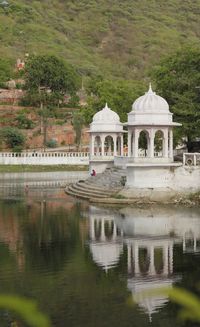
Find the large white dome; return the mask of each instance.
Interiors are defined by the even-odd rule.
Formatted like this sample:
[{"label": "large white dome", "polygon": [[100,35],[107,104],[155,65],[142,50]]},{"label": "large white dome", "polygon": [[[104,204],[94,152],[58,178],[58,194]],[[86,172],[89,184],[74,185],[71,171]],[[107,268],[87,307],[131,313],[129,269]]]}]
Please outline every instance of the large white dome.
[{"label": "large white dome", "polygon": [[136,100],[133,104],[132,107],[132,111],[138,112],[142,113],[142,112],[146,113],[150,112],[155,113],[160,112],[165,113],[169,113],[169,106],[166,100],[152,91],[151,84],[150,84],[148,92],[147,92],[142,96],[137,99]]},{"label": "large white dome", "polygon": [[107,102],[105,106],[102,110],[101,110],[96,113],[93,117],[93,122],[95,122],[116,123],[120,122],[120,119],[117,113],[113,111],[108,107]]}]

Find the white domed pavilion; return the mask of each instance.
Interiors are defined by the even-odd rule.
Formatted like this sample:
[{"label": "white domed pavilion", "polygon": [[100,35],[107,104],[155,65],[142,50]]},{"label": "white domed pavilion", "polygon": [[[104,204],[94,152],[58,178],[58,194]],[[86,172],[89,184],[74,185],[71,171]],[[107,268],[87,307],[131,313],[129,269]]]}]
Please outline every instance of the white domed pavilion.
[{"label": "white domed pavilion", "polygon": [[166,100],[153,92],[150,84],[148,92],[146,93],[135,101],[132,106],[132,111],[128,115],[128,120],[127,124],[128,130],[128,153],[129,157],[133,157],[135,162],[144,161],[148,161],[155,162],[158,158],[162,158],[162,162],[173,162],[173,134],[172,127],[182,125],[178,123],[173,123],[172,118],[172,114],[169,110],[169,106]]},{"label": "white domed pavilion", "polygon": [[[94,168],[93,167],[92,163],[95,162],[95,169],[99,172],[103,171],[106,167],[106,161],[109,166],[109,161],[113,161],[114,157],[118,155],[123,157],[123,125],[120,121],[120,119],[117,113],[110,109],[106,103],[105,107],[94,115],[92,123],[90,125],[90,129],[89,131],[91,136],[90,139],[90,167]],[[102,163],[97,167],[96,168],[97,163]]]}]

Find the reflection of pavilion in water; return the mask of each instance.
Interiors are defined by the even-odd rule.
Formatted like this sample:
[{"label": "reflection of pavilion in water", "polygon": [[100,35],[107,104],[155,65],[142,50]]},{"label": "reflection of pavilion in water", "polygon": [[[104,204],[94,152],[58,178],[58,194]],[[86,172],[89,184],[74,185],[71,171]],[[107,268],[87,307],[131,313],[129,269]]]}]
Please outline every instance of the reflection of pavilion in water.
[{"label": "reflection of pavilion in water", "polygon": [[111,268],[117,265],[121,254],[123,250],[122,236],[122,232],[118,229],[114,219],[114,213],[113,215],[108,211],[105,210],[100,212],[93,207],[91,207],[90,216],[90,248],[94,261],[106,271]]},{"label": "reflection of pavilion in water", "polygon": [[90,248],[94,261],[106,271],[110,268],[117,266],[124,248],[126,248],[127,258],[127,276],[128,274],[127,286],[133,295],[134,299],[143,310],[151,318],[151,314],[156,312],[168,302],[167,296],[163,295],[157,295],[145,296],[143,292],[166,287],[172,287],[177,278],[173,273],[173,248],[174,244],[182,244],[183,252],[187,252],[194,253],[200,251],[200,217],[199,212],[193,213],[188,208],[180,209],[159,208],[151,209],[140,209],[126,208],[117,213],[114,213],[108,210],[90,207]]}]

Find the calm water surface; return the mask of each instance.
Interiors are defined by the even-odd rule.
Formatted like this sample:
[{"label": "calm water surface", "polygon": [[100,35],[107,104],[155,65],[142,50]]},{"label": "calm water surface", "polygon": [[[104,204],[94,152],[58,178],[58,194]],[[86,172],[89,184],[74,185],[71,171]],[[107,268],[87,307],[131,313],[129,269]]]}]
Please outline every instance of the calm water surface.
[{"label": "calm water surface", "polygon": [[[55,188],[25,188],[16,185],[12,188],[5,188],[0,194],[0,292],[5,293],[22,295],[30,298],[36,299],[41,309],[50,316],[53,326],[57,327],[76,326],[107,327],[118,326],[131,327],[160,326],[164,327],[183,326],[177,320],[178,307],[168,301],[168,297],[160,296],[143,297],[141,291],[152,290],[165,286],[172,287],[181,286],[196,292],[196,286],[200,280],[200,210],[192,208],[150,206],[143,208],[138,207],[115,209],[92,206],[85,202],[78,201],[66,195],[63,189]],[[9,312],[0,312],[0,326],[10,326],[15,319]],[[195,323],[189,323],[184,326],[197,326]],[[137,305],[131,305],[133,296]]]}]

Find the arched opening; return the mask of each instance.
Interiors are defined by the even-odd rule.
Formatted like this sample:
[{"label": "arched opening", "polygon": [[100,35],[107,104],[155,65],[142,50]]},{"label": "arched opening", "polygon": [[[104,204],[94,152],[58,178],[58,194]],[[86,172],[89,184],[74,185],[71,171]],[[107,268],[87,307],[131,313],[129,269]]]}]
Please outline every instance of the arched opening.
[{"label": "arched opening", "polygon": [[100,156],[102,153],[102,144],[100,136],[96,136],[94,142],[94,153],[96,156]]},{"label": "arched opening", "polygon": [[[157,157],[163,157],[164,155],[164,136],[163,131],[159,130],[157,131],[156,131],[154,139],[154,156]],[[167,141],[168,143],[168,140]]]},{"label": "arched opening", "polygon": [[146,157],[148,156],[149,142],[149,133],[145,130],[144,130],[140,132],[138,142],[138,156],[141,157]]},{"label": "arched opening", "polygon": [[143,274],[147,274],[149,269],[150,261],[150,260],[147,248],[139,248],[139,262],[140,272]]},{"label": "arched opening", "polygon": [[189,251],[193,252],[195,245],[195,237],[193,232],[191,231],[189,231],[185,233],[185,251],[187,252],[191,252]]},{"label": "arched opening", "polygon": [[107,221],[109,220],[105,221],[105,235],[108,240],[109,240],[113,237],[114,223],[113,221]]},{"label": "arched opening", "polygon": [[94,231],[95,239],[98,240],[100,239],[101,235],[101,226],[102,222],[98,220],[95,220],[94,227]]},{"label": "arched opening", "polygon": [[110,136],[106,136],[104,144],[104,151],[105,155],[111,156],[112,154],[113,156],[114,146],[114,142],[112,136],[108,135]]},{"label": "arched opening", "polygon": [[163,249],[161,248],[155,248],[154,251],[154,260],[155,270],[157,274],[161,274],[163,271],[164,266],[163,257]]}]

